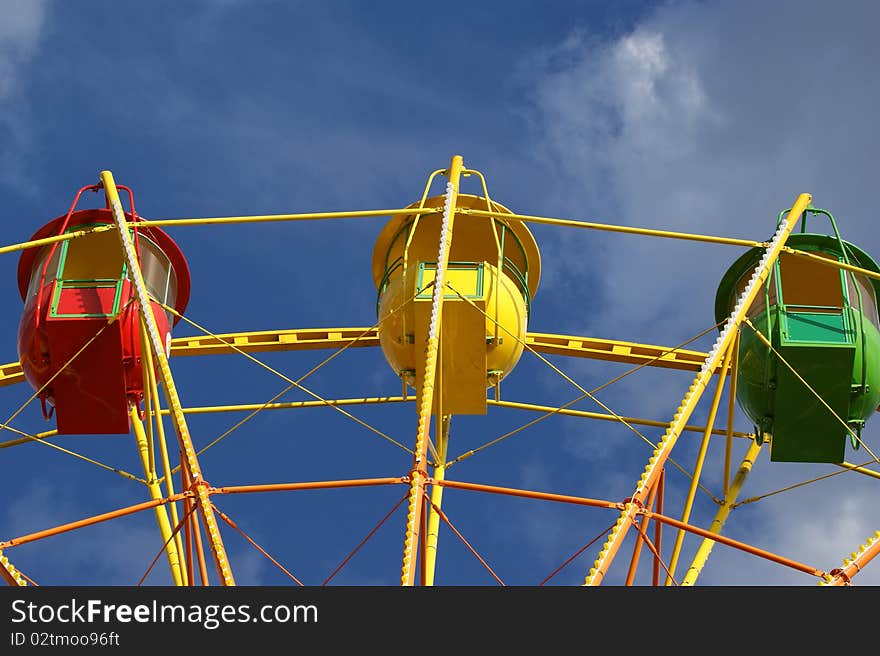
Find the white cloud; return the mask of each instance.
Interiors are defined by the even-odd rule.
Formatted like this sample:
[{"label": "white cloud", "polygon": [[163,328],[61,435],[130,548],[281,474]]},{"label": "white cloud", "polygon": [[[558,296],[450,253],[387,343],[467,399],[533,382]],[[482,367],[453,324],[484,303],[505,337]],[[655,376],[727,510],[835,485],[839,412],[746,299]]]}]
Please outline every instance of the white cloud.
[{"label": "white cloud", "polygon": [[[8,550],[5,555],[40,585],[68,585],[81,579],[84,572],[95,581],[104,581],[111,585],[135,585],[147,569],[163,544],[152,512],[142,512],[134,515],[49,537]],[[111,488],[97,499],[91,499],[91,513],[81,503],[74,501],[67,490],[46,479],[35,479],[31,485],[9,500],[1,523],[6,539],[53,527],[110,509],[120,488]],[[167,563],[164,557],[156,562],[145,581],[146,585],[170,585],[171,579]]]},{"label": "white cloud", "polygon": [[[877,103],[877,90],[857,81],[871,78],[873,62],[863,50],[870,40],[868,12],[878,13],[869,5],[844,14],[813,6],[811,19],[792,27],[784,10],[762,12],[763,29],[753,34],[754,5],[737,3],[736,8],[683,4],[662,8],[631,33],[612,43],[602,43],[577,32],[555,51],[540,56],[533,94],[537,148],[560,166],[569,211],[579,215],[586,208],[608,222],[758,239],[770,235],[776,213],[803,191],[812,192],[816,203],[838,215],[845,237],[867,241],[872,185],[863,172],[877,168],[877,135],[869,108]],[[574,235],[551,245],[555,258],[547,258],[546,269],[573,267],[582,261],[583,248],[604,244],[604,253],[592,248],[592,271],[600,271],[606,287],[597,291],[607,302],[595,324],[623,335],[633,320],[660,322],[650,329],[686,338],[688,329],[710,323],[714,283],[742,249],[591,232]],[[830,22],[847,21],[848,40],[829,44],[818,32]],[[792,51],[778,35],[798,32],[798,39],[817,39],[823,46]]]},{"label": "white cloud", "polygon": [[27,119],[27,101],[21,88],[22,70],[35,55],[43,33],[47,4],[47,0],[31,0],[27,2],[12,0],[0,0],[0,88],[0,165],[3,171],[0,182],[20,185],[23,181],[22,157],[31,141],[30,128]]},{"label": "white cloud", "polygon": [[3,17],[0,27],[0,98],[9,96],[17,86],[18,74],[17,67],[31,58],[35,51],[41,34],[45,16],[46,3],[42,0],[33,0],[25,3],[14,0],[0,0],[0,13]]},{"label": "white cloud", "polygon": [[[531,77],[532,124],[536,151],[557,170],[561,182],[555,203],[573,217],[619,224],[764,240],[773,232],[777,211],[789,207],[800,192],[813,193],[814,204],[835,214],[844,237],[878,255],[872,203],[875,183],[867,172],[878,170],[878,135],[872,110],[880,99],[880,90],[871,83],[878,51],[871,27],[880,15],[880,6],[862,2],[843,11],[827,3],[673,3],[659,8],[629,33],[607,42],[576,28],[560,46],[536,55],[525,69]],[[563,287],[567,306],[589,308],[572,321],[583,334],[661,344],[678,342],[713,324],[713,301],[718,281],[742,248],[571,230],[543,245],[545,271],[550,279],[588,279],[594,284]],[[814,484],[807,492],[792,492],[749,517],[764,527],[751,538],[816,560],[815,566],[833,568],[880,525],[876,510],[867,502],[871,488],[849,485]],[[779,463],[763,463],[754,473],[747,490],[778,487]],[[630,396],[651,399],[658,388],[647,385]],[[788,473],[795,481],[811,477],[809,466]],[[735,518],[748,522],[745,509]]]}]

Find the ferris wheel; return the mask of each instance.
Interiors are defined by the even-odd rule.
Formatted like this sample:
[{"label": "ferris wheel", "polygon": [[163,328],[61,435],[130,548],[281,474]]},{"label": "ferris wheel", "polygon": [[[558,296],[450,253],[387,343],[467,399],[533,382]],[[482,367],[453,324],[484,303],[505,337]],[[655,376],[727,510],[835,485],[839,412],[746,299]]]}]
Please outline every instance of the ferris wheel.
[{"label": "ferris wheel", "polygon": [[[51,456],[53,477],[76,471],[58,485],[75,486],[93,500],[85,512],[32,513],[26,522],[0,529],[0,574],[9,585],[58,584],[57,566],[82,567],[77,536],[99,535],[84,544],[100,562],[102,548],[144,570],[136,585],[158,576],[177,586],[235,585],[257,558],[274,572],[272,582],[311,585],[352,582],[405,585],[481,584],[694,585],[704,582],[720,552],[737,555],[739,583],[762,584],[768,567],[789,573],[802,583],[856,584],[880,550],[880,531],[869,530],[834,562],[809,562],[793,547],[736,529],[735,509],[833,481],[880,479],[868,424],[880,402],[880,267],[864,249],[844,239],[833,215],[802,193],[774,217],[770,239],[746,240],[515,213],[491,197],[486,177],[455,155],[447,167],[430,172],[420,197],[392,209],[156,220],[136,212],[134,191],[103,170],[97,183],[79,189],[67,211],[34,231],[30,240],[0,248],[6,258],[18,256],[17,281],[22,303],[14,356],[0,370],[8,410],[0,451],[5,467],[37,470]],[[205,325],[188,311],[200,288],[172,230],[208,230],[214,226],[269,223],[293,226],[349,218],[378,220],[369,270],[344,276],[372,276],[374,324],[331,328],[260,326],[240,333]],[[529,225],[562,231],[596,231],[740,247],[717,286],[715,301],[688,341],[666,344],[532,331],[542,285],[542,247]],[[626,457],[597,463],[614,469],[614,479],[584,475],[553,439],[527,442],[529,433],[555,424],[554,432],[611,430],[631,447]],[[665,416],[645,418],[615,408],[600,391],[650,373],[662,373],[678,399]],[[771,492],[749,490],[750,474],[761,457],[798,479]],[[541,524],[540,535],[556,535],[554,550],[530,559],[519,531],[523,521]],[[330,427],[308,431],[314,453],[295,442],[297,425],[279,420],[322,410]],[[275,381],[274,394],[239,373],[217,375],[232,360]],[[524,466],[543,460],[534,485],[519,485]],[[121,557],[121,535],[105,528],[123,524],[132,540]],[[599,385],[586,368],[594,364],[611,375]],[[334,499],[335,509],[318,508],[318,494]],[[709,334],[715,342],[702,351],[691,345]],[[238,434],[255,425],[258,436],[236,442]],[[284,285],[273,279],[275,294],[284,303]],[[50,423],[50,430],[32,431],[36,419]]]}]

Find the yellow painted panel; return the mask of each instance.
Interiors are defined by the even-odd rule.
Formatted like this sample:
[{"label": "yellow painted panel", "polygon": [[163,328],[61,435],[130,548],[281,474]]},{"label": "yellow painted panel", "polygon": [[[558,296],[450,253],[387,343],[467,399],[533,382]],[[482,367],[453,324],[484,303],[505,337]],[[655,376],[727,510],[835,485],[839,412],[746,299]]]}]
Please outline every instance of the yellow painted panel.
[{"label": "yellow painted panel", "polygon": [[[486,414],[487,402],[487,363],[485,305],[484,301],[475,301],[473,305],[466,301],[450,299],[444,302],[440,338],[439,364],[438,368],[440,383],[435,392],[433,413],[454,414]],[[432,304],[427,300],[414,302],[415,326],[415,352],[421,354],[425,353],[425,343]],[[421,390],[424,362],[416,364],[416,390]],[[442,405],[438,411],[438,403]]]},{"label": "yellow painted panel", "polygon": [[[483,298],[482,271],[478,264],[457,264],[451,263],[446,271],[446,281],[452,288],[462,295],[469,298]],[[433,291],[433,287],[425,289],[427,285],[433,282],[436,276],[436,265],[426,263],[423,269],[420,288],[424,290],[417,298],[431,298]],[[444,299],[458,298],[458,294],[448,289]]]},{"label": "yellow painted panel", "polygon": [[63,271],[61,277],[68,280],[119,279],[122,273],[123,263],[123,255],[118,235],[113,230],[89,235],[69,242]]}]

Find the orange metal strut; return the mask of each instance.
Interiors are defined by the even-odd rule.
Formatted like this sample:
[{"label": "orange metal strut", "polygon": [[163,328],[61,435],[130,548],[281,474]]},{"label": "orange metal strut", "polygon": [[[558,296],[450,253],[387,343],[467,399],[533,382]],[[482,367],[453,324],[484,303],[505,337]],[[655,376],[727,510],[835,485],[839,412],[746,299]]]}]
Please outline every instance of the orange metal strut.
[{"label": "orange metal strut", "polygon": [[105,513],[14,538],[0,543],[0,550],[32,542],[80,528],[93,525],[153,508],[163,504],[181,500],[192,496],[191,492],[183,492],[166,498],[149,501],[129,506]]},{"label": "orange metal strut", "polygon": [[482,492],[493,493],[567,503],[612,509],[622,509],[624,504],[612,501],[578,497],[559,494],[496,486],[449,480],[438,481],[430,480],[429,483],[452,488]]},{"label": "orange metal strut", "polygon": [[827,574],[824,571],[799,562],[724,536],[651,511],[643,510],[641,512],[649,516],[658,522],[691,532],[702,537],[711,539],[718,543],[727,545],[743,551],[820,578],[824,578]]},{"label": "orange metal strut", "polygon": [[246,485],[242,486],[227,486],[211,489],[210,494],[230,494],[264,492],[287,491],[306,489],[324,489],[401,484],[409,482],[409,477],[405,477],[339,480],[291,483]]}]

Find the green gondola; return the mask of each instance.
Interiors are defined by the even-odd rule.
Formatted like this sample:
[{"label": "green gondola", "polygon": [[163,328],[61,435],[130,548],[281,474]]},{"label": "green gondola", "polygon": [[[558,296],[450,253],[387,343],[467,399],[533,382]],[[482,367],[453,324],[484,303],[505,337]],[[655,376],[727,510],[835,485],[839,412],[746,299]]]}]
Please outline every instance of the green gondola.
[{"label": "green gondola", "polygon": [[[758,441],[769,438],[771,461],[843,463],[847,437],[855,450],[861,445],[861,430],[880,402],[880,321],[877,308],[880,280],[783,251],[747,315],[751,325],[744,324],[740,334],[736,396],[738,404],[754,423]],[[830,212],[810,206],[801,217],[801,231],[791,233],[786,244],[793,249],[878,273],[880,268],[864,251],[841,238],[835,221]],[[715,315],[718,322],[726,320],[765,249],[756,246],[744,254],[726,271],[715,296]],[[828,217],[834,235],[805,232],[809,215]],[[777,222],[781,221],[787,210],[780,213]]]}]

